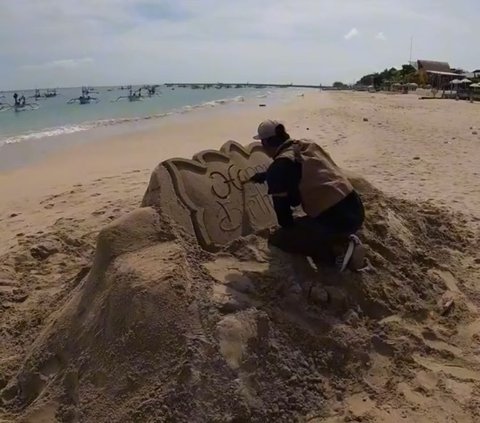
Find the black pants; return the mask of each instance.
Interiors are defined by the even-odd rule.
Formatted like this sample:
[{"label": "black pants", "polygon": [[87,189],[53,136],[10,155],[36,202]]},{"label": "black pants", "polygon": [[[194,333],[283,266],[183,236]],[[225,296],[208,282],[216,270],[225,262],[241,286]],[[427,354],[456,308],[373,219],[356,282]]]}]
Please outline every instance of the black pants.
[{"label": "black pants", "polygon": [[306,216],[295,219],[294,226],[287,228],[281,228],[271,235],[269,241],[270,244],[283,250],[290,253],[314,257],[323,261],[332,262],[337,254],[336,249],[342,248],[342,244],[345,244],[349,235],[353,234],[359,230],[364,222],[365,214],[363,204],[358,194],[354,191],[341,201],[315,218]]}]

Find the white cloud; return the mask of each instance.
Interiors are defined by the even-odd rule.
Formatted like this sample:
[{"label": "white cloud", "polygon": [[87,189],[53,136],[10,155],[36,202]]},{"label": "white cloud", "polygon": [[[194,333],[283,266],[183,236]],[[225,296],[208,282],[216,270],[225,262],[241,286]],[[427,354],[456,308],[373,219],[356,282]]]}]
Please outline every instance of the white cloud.
[{"label": "white cloud", "polygon": [[[334,0],[240,0],[233,2],[222,0],[0,0],[0,89],[42,86],[67,86],[160,82],[173,80],[206,81],[228,80],[270,82],[328,83],[337,80],[352,80],[364,74],[388,67],[401,65],[411,35],[415,41],[415,51],[420,58],[447,60],[454,66],[475,70],[479,65],[480,45],[476,40],[479,0],[458,0],[435,8],[435,0],[342,0],[342,7]],[[368,35],[373,42],[384,43],[385,33],[378,33],[379,27],[388,32],[388,49],[373,49],[371,43],[355,43],[353,38]],[[352,29],[342,38],[344,28]],[[323,66],[326,59],[330,66]]]},{"label": "white cloud", "polygon": [[383,41],[387,41],[385,40],[387,39],[383,32],[380,32],[376,34],[375,39]]},{"label": "white cloud", "polygon": [[65,70],[77,68],[83,66],[89,65],[93,63],[93,58],[88,58],[68,59],[55,60],[39,64],[34,64],[24,65],[20,67],[23,70],[44,70],[63,69]]},{"label": "white cloud", "polygon": [[354,27],[348,33],[344,35],[344,38],[347,40],[349,40],[355,37],[359,36],[360,33],[359,33],[358,29]]}]

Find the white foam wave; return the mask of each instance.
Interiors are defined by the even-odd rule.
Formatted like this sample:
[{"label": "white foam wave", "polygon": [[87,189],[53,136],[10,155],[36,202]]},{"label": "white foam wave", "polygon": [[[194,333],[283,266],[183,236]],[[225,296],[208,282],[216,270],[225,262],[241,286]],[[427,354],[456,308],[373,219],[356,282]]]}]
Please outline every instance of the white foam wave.
[{"label": "white foam wave", "polygon": [[11,144],[21,142],[21,141],[38,139],[55,136],[70,134],[89,129],[91,128],[90,126],[83,124],[85,125],[75,125],[53,128],[49,128],[37,132],[33,132],[7,138],[1,141],[0,140],[0,144]]},{"label": "white foam wave", "polygon": [[208,108],[219,106],[231,103],[245,102],[245,98],[242,96],[236,96],[238,97],[231,98],[214,100],[206,102],[196,105],[190,105],[184,106],[180,109],[179,113],[185,113],[190,112],[197,109]]},{"label": "white foam wave", "polygon": [[9,137],[3,140],[0,140],[0,145],[13,144],[29,140],[33,140],[71,134],[96,128],[110,126],[125,123],[164,117],[173,114],[170,112],[166,113],[158,114],[143,117],[107,119],[87,122],[80,124],[75,124],[52,128],[48,128],[38,131]]},{"label": "white foam wave", "polygon": [[34,131],[27,133],[13,136],[0,140],[0,146],[7,144],[13,144],[29,140],[34,140],[56,136],[66,135],[101,127],[109,126],[124,123],[160,118],[177,113],[186,113],[198,109],[223,105],[234,102],[245,102],[244,96],[236,96],[238,97],[210,101],[195,105],[187,105],[179,109],[164,113],[141,117],[108,119],[87,122],[80,124],[65,125],[60,127],[48,128],[38,131]]},{"label": "white foam wave", "polygon": [[244,102],[245,100],[243,96],[236,96],[238,97],[224,99],[220,99],[207,102],[204,103],[199,106],[202,107],[214,107],[218,105],[222,105],[230,103],[240,102]]}]

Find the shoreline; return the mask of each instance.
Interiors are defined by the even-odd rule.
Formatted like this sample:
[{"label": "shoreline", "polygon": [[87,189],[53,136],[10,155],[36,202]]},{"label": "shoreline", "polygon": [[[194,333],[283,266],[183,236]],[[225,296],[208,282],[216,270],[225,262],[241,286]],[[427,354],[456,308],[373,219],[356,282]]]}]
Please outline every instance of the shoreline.
[{"label": "shoreline", "polygon": [[[80,139],[80,143],[25,167],[0,173],[0,221],[3,227],[0,235],[4,249],[15,244],[17,234],[33,233],[51,225],[61,217],[81,217],[87,221],[99,202],[123,202],[138,205],[147,186],[150,174],[158,163],[172,157],[189,157],[204,149],[216,148],[231,139],[243,144],[249,144],[259,122],[267,118],[275,118],[284,121],[293,138],[312,138],[329,151],[338,164],[360,174],[390,195],[415,201],[430,200],[441,206],[465,213],[475,225],[479,225],[480,190],[475,182],[479,176],[480,149],[476,148],[480,139],[475,133],[476,109],[463,102],[421,102],[415,95],[397,96],[363,93],[335,93],[315,91],[305,93],[305,97],[294,97],[287,103],[259,108],[257,99],[237,105],[206,109],[153,121],[118,128],[118,133],[95,131],[89,135],[98,137],[91,140]],[[65,196],[62,202],[45,200]]]},{"label": "shoreline", "polygon": [[[30,422],[52,421],[68,406],[83,420],[100,422],[148,420],[153,409],[175,418],[182,397],[163,395],[165,385],[176,387],[180,381],[198,390],[196,374],[206,374],[212,399],[231,391],[232,404],[246,400],[239,392],[248,392],[252,375],[268,375],[263,389],[253,391],[247,398],[260,398],[268,413],[257,416],[278,416],[269,404],[281,404],[285,413],[309,417],[320,403],[330,421],[358,416],[376,422],[406,419],[412,421],[455,419],[474,423],[480,376],[478,364],[480,321],[478,239],[480,224],[480,190],[478,184],[480,154],[476,110],[468,104],[421,102],[416,97],[316,92],[275,107],[216,108],[169,119],[160,124],[138,125],[130,131],[71,148],[33,165],[0,175],[0,282],[5,340],[0,346],[3,402],[0,419]],[[250,143],[260,120],[273,117],[283,121],[292,138],[310,138],[325,147],[337,164],[367,179],[357,187],[366,205],[366,221],[359,235],[368,248],[374,271],[359,274],[330,272],[269,247],[266,236],[253,234],[232,243],[219,253],[205,253],[193,239],[185,238],[169,225],[170,217],[178,209],[166,207],[161,215],[150,208],[139,208],[154,167],[165,158],[190,157],[201,150],[217,148],[230,138],[244,144]],[[288,363],[286,374],[261,363],[267,350],[270,363]],[[296,410],[284,398],[301,398]],[[296,381],[310,380],[310,386],[291,384],[293,374]],[[308,298],[301,288],[307,281],[311,288]],[[271,394],[271,386],[280,386],[278,398]],[[147,400],[150,407],[133,417]],[[339,350],[341,360],[330,361]],[[200,360],[190,361],[192,350]],[[141,370],[142,378],[130,379]]]},{"label": "shoreline", "polygon": [[[233,112],[235,108],[242,109],[256,103],[267,102],[269,106],[283,103],[298,95],[298,91],[276,89],[278,90],[263,93],[259,91],[254,91],[240,95],[222,98],[215,98],[181,106],[175,105],[162,111],[157,108],[166,106],[158,103],[149,113],[143,109],[130,111],[131,115],[125,115],[125,110],[120,114],[112,113],[110,117],[101,115],[91,120],[72,121],[61,125],[45,127],[8,135],[8,127],[7,133],[0,137],[0,173],[14,169],[37,161],[37,154],[40,159],[50,152],[55,152],[63,149],[67,146],[73,146],[99,138],[118,135],[135,130],[139,127],[148,127],[151,123],[160,122],[172,116],[183,116],[190,113],[215,108],[222,108]],[[87,110],[78,108],[78,112]],[[166,98],[167,103],[172,99]]]},{"label": "shoreline", "polygon": [[[103,128],[71,135],[68,148],[45,156],[40,161],[6,172],[0,172],[0,222],[6,223],[5,228],[0,234],[4,247],[14,244],[17,233],[32,233],[38,228],[51,226],[60,216],[80,216],[82,212],[89,214],[83,207],[73,208],[66,203],[46,210],[42,204],[43,199],[73,191],[77,193],[79,187],[92,186],[97,179],[112,178],[133,171],[131,184],[139,184],[135,195],[142,195],[147,186],[150,173],[159,162],[172,157],[189,157],[201,150],[218,147],[228,140],[233,139],[244,144],[251,142],[259,122],[272,116],[286,119],[307,103],[323,97],[319,91],[303,97],[293,97],[284,103],[277,103],[270,107],[267,102],[267,107],[258,107],[259,99],[252,99],[243,103],[196,110],[192,113],[171,115],[163,119],[107,128]],[[114,196],[122,197],[119,186]],[[60,137],[57,142],[61,142],[66,138]],[[90,205],[90,197],[84,199]]]}]

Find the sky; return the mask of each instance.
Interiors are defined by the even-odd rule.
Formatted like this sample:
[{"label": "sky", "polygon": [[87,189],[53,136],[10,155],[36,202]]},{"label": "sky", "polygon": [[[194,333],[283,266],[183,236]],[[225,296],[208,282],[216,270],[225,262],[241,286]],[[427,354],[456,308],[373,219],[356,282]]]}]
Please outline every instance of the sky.
[{"label": "sky", "polygon": [[349,83],[358,80],[364,74],[407,63],[410,57],[410,44],[413,36],[413,59],[447,60],[451,66],[471,70],[480,68],[480,0],[210,0],[0,0],[0,90],[24,88],[176,82],[232,82],[330,84],[337,80]]}]

